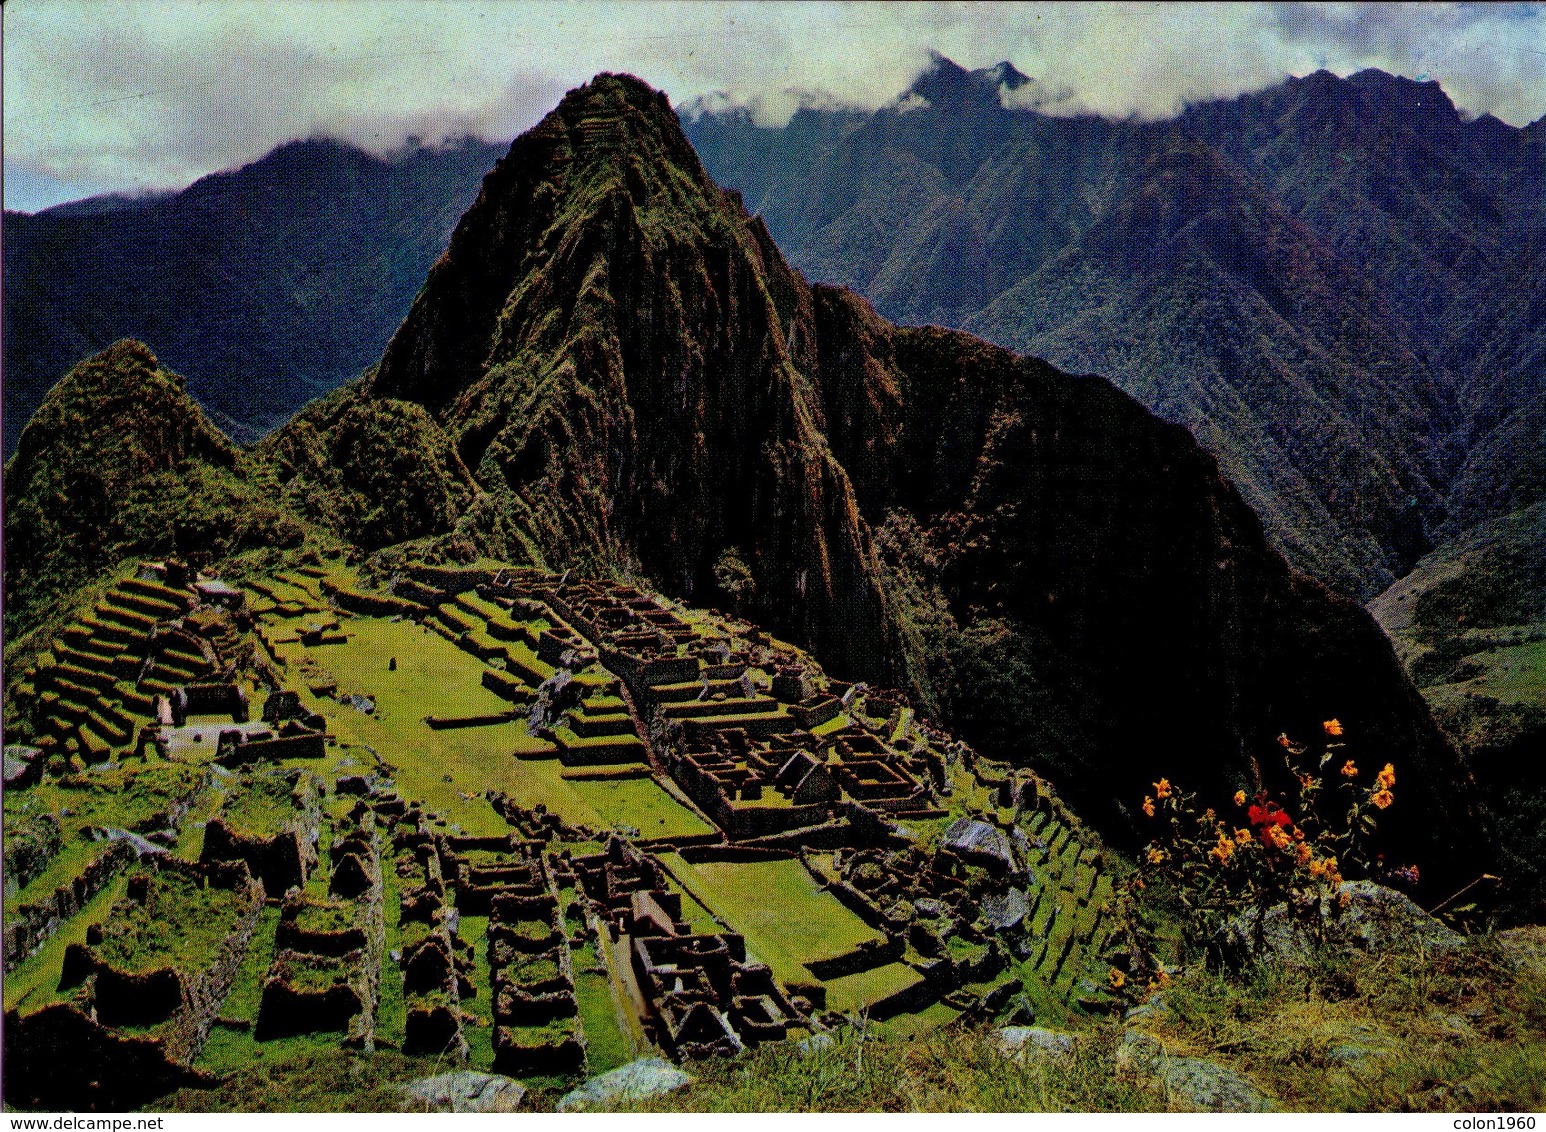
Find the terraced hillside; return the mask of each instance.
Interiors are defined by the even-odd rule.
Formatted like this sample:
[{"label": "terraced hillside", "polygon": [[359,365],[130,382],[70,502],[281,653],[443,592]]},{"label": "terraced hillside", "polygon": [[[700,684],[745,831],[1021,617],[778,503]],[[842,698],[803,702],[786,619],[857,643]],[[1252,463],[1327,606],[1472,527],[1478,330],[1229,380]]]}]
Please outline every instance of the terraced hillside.
[{"label": "terraced hillside", "polygon": [[899,694],[831,679],[803,652],[737,619],[685,607],[623,583],[519,569],[408,565],[392,577],[368,579],[342,561],[314,556],[292,569],[245,569],[223,580],[172,562],[141,564],[86,607],[12,689],[16,729],[5,796],[7,1102],[25,1107],[142,1105],[179,1086],[218,1091],[229,1072],[256,1063],[280,1067],[342,1045],[391,1057],[405,1079],[451,1061],[553,1090],[652,1053],[687,1061],[812,1036],[856,1017],[905,1035],[968,1017],[1062,1020],[1110,1011],[1111,879],[1102,848],[1036,775],[988,761],[923,718]]}]

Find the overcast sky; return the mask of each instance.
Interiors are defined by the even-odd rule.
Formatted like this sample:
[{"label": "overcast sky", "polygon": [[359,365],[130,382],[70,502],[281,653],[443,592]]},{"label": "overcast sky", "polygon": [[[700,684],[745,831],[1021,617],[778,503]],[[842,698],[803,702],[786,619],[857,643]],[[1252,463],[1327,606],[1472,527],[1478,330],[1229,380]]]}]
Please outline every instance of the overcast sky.
[{"label": "overcast sky", "polygon": [[206,173],[252,161],[287,139],[329,134],[382,153],[414,136],[430,141],[466,134],[505,141],[536,122],[564,92],[600,70],[627,70],[666,90],[676,104],[704,95],[746,104],[768,123],[784,119],[802,101],[822,99],[875,107],[904,90],[935,49],[972,68],[1007,59],[1060,97],[1053,111],[1166,117],[1193,99],[1240,93],[1323,67],[1344,75],[1369,67],[1440,82],[1460,107],[1522,126],[1546,113],[1546,5],[1159,5],[1138,4],[521,3],[450,0],[171,0],[9,0],[3,6],[5,206],[30,210],[96,193],[178,188]]}]

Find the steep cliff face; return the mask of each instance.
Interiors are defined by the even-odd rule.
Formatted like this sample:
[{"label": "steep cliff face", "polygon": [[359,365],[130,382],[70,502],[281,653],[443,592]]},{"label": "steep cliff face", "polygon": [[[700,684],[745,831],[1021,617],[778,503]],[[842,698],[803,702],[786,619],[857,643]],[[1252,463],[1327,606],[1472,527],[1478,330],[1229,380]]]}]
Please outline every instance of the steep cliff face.
[{"label": "steep cliff face", "polygon": [[496,553],[554,561],[632,562],[672,593],[713,598],[713,567],[725,552],[737,549],[753,567],[756,591],[743,610],[779,631],[815,645],[839,672],[872,678],[890,676],[890,624],[848,478],[823,438],[820,401],[809,380],[814,343],[808,290],[776,253],[763,228],[708,179],[662,96],[629,77],[603,76],[572,94],[498,164],[456,232],[367,387],[370,396],[415,400],[437,415],[487,496],[463,520],[461,533]]},{"label": "steep cliff face", "polygon": [[902,683],[982,749],[1039,765],[1119,838],[1139,831],[1131,809],[1161,774],[1199,789],[1215,802],[1274,774],[1277,733],[1306,734],[1334,715],[1345,721],[1365,760],[1397,762],[1409,791],[1393,821],[1399,852],[1441,876],[1473,865],[1477,840],[1461,771],[1371,619],[1290,570],[1215,464],[1180,427],[1161,422],[1101,378],[1074,378],[959,332],[897,329],[847,291],[808,285],[787,267],[762,226],[707,178],[662,97],[630,77],[604,76],[572,93],[494,169],[359,398],[423,406],[476,480],[477,495],[459,515],[430,524],[464,547],[561,566],[620,565],[640,570],[666,592],[717,602],[714,566],[731,550],[749,565],[756,587],[741,611],[814,650],[840,675]]},{"label": "steep cliff face", "polygon": [[891,327],[848,291],[816,287],[822,376],[832,448],[852,474],[865,518],[913,544],[901,571],[904,594],[937,592],[944,607],[917,609],[898,596],[902,617],[922,615],[925,663],[951,716],[975,740],[1041,764],[1082,807],[1110,828],[1129,825],[1146,784],[1163,775],[1200,786],[1221,809],[1233,789],[1278,782],[1277,734],[1314,735],[1325,718],[1340,717],[1364,757],[1407,767],[1412,793],[1386,823],[1397,845],[1443,868],[1441,847],[1467,859],[1476,836],[1463,773],[1370,616],[1289,568],[1266,543],[1261,524],[1184,429],[1158,421],[1100,377],[1073,377],[955,331]]}]

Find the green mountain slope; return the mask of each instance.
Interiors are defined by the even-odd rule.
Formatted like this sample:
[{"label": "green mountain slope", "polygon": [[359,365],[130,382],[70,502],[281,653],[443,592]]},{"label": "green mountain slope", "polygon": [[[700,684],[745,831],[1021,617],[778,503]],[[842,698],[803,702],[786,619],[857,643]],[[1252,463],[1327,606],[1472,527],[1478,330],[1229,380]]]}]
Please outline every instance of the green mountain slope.
[{"label": "green mountain slope", "polygon": [[22,434],[15,455],[4,465],[6,637],[22,636],[51,605],[129,555],[183,555],[221,557],[255,547],[297,545],[306,532],[264,486],[260,467],[211,425],[178,376],[166,370],[143,344],[123,340],[78,365],[50,391]]}]

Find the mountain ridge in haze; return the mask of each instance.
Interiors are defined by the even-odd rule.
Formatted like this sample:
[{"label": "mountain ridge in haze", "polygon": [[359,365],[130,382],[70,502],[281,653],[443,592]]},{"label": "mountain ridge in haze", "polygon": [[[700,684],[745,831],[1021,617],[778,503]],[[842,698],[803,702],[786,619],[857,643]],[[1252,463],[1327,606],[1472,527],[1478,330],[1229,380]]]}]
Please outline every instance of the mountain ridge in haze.
[{"label": "mountain ridge in haze", "polygon": [[[1524,279],[1537,278],[1546,154],[1537,125],[1519,131],[1489,117],[1465,121],[1438,86],[1367,71],[1344,80],[1323,71],[1233,99],[1199,103],[1169,122],[1116,122],[1090,117],[1057,118],[1009,106],[992,67],[973,73],[941,60],[893,104],[869,114],[804,108],[782,129],[761,128],[736,112],[700,113],[686,127],[712,173],[742,191],[801,271],[864,292],[888,318],[960,326],[1069,369],[1105,372],[1162,415],[1187,425],[1217,455],[1294,563],[1361,599],[1379,591],[1441,539],[1539,498],[1541,346],[1546,328]],[[1198,154],[1199,177],[1172,176],[1173,196],[1155,182],[1155,167],[1186,150]],[[1143,207],[1172,208],[1187,205],[1164,232],[1144,223]],[[933,82],[956,92],[945,107],[918,97]],[[1370,406],[1389,397],[1395,422]],[[1278,262],[1252,264],[1276,245]],[[1524,469],[1501,453],[1524,454]]]},{"label": "mountain ridge in haze", "polygon": [[381,159],[339,141],[317,139],[286,143],[254,163],[201,179],[180,192],[143,198],[96,197],[33,214],[5,214],[5,445],[8,455],[42,396],[74,363],[127,336],[154,341],[167,365],[188,375],[188,388],[219,425],[238,439],[253,440],[289,418],[305,402],[355,376],[376,358],[485,171],[502,148],[468,140],[435,149],[416,148]]}]

